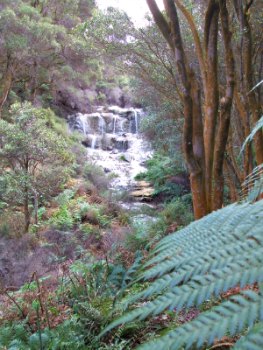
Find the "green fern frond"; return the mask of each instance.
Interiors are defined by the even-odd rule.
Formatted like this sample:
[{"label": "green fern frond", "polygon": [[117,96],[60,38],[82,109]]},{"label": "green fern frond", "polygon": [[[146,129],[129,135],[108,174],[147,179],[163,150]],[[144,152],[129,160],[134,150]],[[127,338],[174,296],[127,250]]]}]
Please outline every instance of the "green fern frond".
[{"label": "green fern frond", "polygon": [[[252,204],[247,203],[235,204],[213,213],[164,239],[158,244],[149,261],[144,267],[144,271],[137,280],[149,280],[149,286],[126,302],[126,306],[133,304],[134,309],[128,312],[108,326],[104,333],[113,328],[128,322],[154,317],[168,309],[175,312],[195,306],[196,307],[212,297],[220,301],[220,294],[234,287],[241,287],[263,282],[263,200]],[[263,319],[263,300],[262,295],[255,292],[244,292],[202,314],[193,321],[185,324],[163,337],[157,339],[141,347],[143,349],[189,349],[193,346],[198,348],[206,344],[211,344],[216,338],[220,339],[227,331],[234,335],[257,321]]]},{"label": "green fern frond", "polygon": [[233,272],[236,266],[240,266],[241,272],[246,267],[254,266],[255,263],[259,265],[263,263],[263,250],[262,246],[256,253],[257,243],[254,241],[249,241],[238,246],[234,246],[233,249],[227,249],[227,255],[222,249],[221,251],[209,254],[194,261],[190,261],[184,265],[178,268],[175,272],[169,273],[163,276],[150,284],[150,285],[147,289],[133,297],[126,302],[129,304],[133,303],[139,299],[145,299],[162,292],[165,290],[170,289],[182,283],[186,283],[193,278],[199,277],[203,275],[208,276],[209,273],[216,274],[223,271],[222,269],[226,269],[226,274],[228,277],[228,271]]},{"label": "green fern frond", "polygon": [[[153,300],[148,302],[136,309],[131,313],[129,313],[129,321],[137,319],[141,320],[151,316],[155,316],[163,312],[168,309],[172,310],[181,311],[184,307],[187,308],[200,305],[205,301],[213,296],[218,297],[220,293],[225,292],[231,288],[238,286],[243,287],[248,284],[252,284],[263,281],[263,258],[262,256],[260,261],[261,267],[252,267],[244,269],[244,267],[233,264],[225,269],[220,271],[221,270],[214,271],[213,274],[201,276],[197,276],[188,283],[178,287],[173,287]],[[125,315],[119,319],[120,324],[125,323]],[[132,313],[132,319],[130,318]]]},{"label": "green fern frond", "polygon": [[232,335],[242,331],[247,327],[251,327],[256,320],[263,320],[263,300],[260,296],[253,292],[245,292],[241,295],[235,296],[220,305],[213,308],[209,311],[203,313],[194,320],[183,325],[175,330],[168,333],[167,335],[143,345],[138,348],[141,350],[166,350],[171,349],[175,350],[184,348],[187,349],[191,349],[192,345],[198,348],[202,347],[204,344],[211,345],[215,339],[220,339],[228,332]]},{"label": "green fern frond", "polygon": [[[181,264],[185,264],[186,260],[193,259],[204,255],[203,253],[211,252],[226,247],[232,243],[243,241],[247,239],[246,235],[257,227],[255,223],[262,218],[262,203],[259,202],[254,204],[252,209],[250,204],[233,205],[211,214],[203,219],[191,224],[182,230],[164,239],[165,243],[159,243],[156,255],[144,267],[155,265],[144,273],[143,278],[150,279],[161,275],[173,269],[178,268]],[[225,219],[218,225],[218,218],[222,215]],[[224,217],[228,215],[228,220]],[[159,248],[163,248],[161,252]]]},{"label": "green fern frond", "polygon": [[241,338],[236,344],[233,349],[234,350],[262,350],[263,348],[263,323],[258,323],[250,330],[246,336],[242,337]]},{"label": "green fern frond", "polygon": [[158,254],[147,263],[148,266],[162,261],[176,254],[180,257],[189,257],[189,252],[195,252],[199,253],[201,248],[205,251],[209,248],[218,247],[218,243],[222,246],[229,242],[229,238],[235,239],[234,235],[236,231],[236,228],[242,229],[242,222],[253,227],[254,221],[254,215],[257,215],[260,211],[260,205],[254,207],[249,210],[248,209],[249,204],[245,203],[246,204],[232,205],[220,211],[215,212],[207,216],[203,219],[195,222],[178,232],[167,237],[159,243],[153,253],[154,254]]},{"label": "green fern frond", "polygon": [[249,135],[246,139],[241,149],[241,152],[243,152],[247,144],[251,142],[258,131],[263,128],[263,116],[262,116],[259,121],[258,121]]}]

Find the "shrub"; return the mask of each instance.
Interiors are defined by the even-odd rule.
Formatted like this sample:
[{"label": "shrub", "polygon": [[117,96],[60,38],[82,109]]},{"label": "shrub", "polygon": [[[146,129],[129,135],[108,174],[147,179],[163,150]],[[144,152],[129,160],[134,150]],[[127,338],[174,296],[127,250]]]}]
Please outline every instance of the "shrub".
[{"label": "shrub", "polygon": [[18,237],[22,235],[24,231],[24,218],[23,213],[16,211],[10,212],[12,211],[2,211],[0,214],[0,236],[5,236]]},{"label": "shrub", "polygon": [[185,204],[182,200],[178,198],[167,204],[165,208],[161,213],[161,217],[163,217],[166,224],[169,225],[176,223],[181,226],[185,226],[193,221],[193,217],[192,210],[191,206]]},{"label": "shrub", "polygon": [[87,163],[84,168],[83,171],[83,178],[89,181],[95,186],[98,191],[104,191],[108,188],[108,184],[109,182],[108,178],[105,174],[102,168],[102,167],[99,166],[93,163]]},{"label": "shrub", "polygon": [[74,220],[71,214],[66,205],[64,205],[54,214],[53,215],[50,220],[50,224],[55,228],[63,230],[68,230],[72,229],[74,222]]},{"label": "shrub", "polygon": [[149,241],[148,230],[149,232],[149,224],[144,222],[143,222],[138,221],[133,223],[133,230],[129,235],[128,233],[125,240],[125,244],[128,250],[134,252],[145,249],[146,246]]}]

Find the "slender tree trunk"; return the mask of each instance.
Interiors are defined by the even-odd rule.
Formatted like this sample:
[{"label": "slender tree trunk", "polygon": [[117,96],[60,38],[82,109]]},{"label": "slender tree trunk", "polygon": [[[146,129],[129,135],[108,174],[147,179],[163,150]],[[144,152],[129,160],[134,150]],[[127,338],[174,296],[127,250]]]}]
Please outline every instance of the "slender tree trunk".
[{"label": "slender tree trunk", "polygon": [[231,39],[232,34],[229,29],[229,24],[228,13],[225,0],[219,0],[220,8],[220,14],[225,53],[226,71],[226,87],[225,96],[221,99],[220,104],[221,109],[220,114],[220,120],[216,139],[214,155],[214,160],[213,179],[214,185],[212,206],[213,210],[221,208],[223,204],[224,182],[223,170],[224,158],[228,138],[230,123],[231,111],[234,92],[235,74],[235,70]]},{"label": "slender tree trunk", "polygon": [[190,174],[191,187],[192,191],[194,211],[195,218],[198,219],[207,214],[207,207],[203,175],[202,162],[200,165],[195,155],[196,154],[200,160],[204,155],[203,147],[202,114],[198,115],[201,111],[200,102],[200,96],[197,83],[193,74],[188,65],[183,46],[179,22],[175,5],[173,0],[164,0],[164,4],[171,23],[171,30],[175,51],[175,56],[178,70],[183,88],[184,106],[184,115],[185,119],[184,124],[183,143],[185,156]]},{"label": "slender tree trunk", "polygon": [[34,222],[36,226],[38,223],[38,194],[35,190],[34,193]]},{"label": "slender tree trunk", "polygon": [[[244,14],[244,26],[243,30],[244,40],[244,60],[245,82],[247,92],[248,102],[252,116],[252,120],[254,125],[258,122],[262,115],[262,112],[260,104],[256,97],[255,91],[251,91],[253,88],[253,69],[252,54],[253,50],[251,30],[251,26],[249,22],[248,9]],[[257,164],[259,165],[263,163],[263,137],[262,130],[259,130],[254,137],[254,141],[256,157]]]},{"label": "slender tree trunk", "polygon": [[[235,106],[240,118],[240,121],[242,125],[244,135],[242,141],[241,139],[241,143],[243,143],[250,133],[250,128],[248,108],[246,108],[243,103],[237,88],[236,86],[234,93],[234,96]],[[243,177],[244,179],[252,172],[253,168],[253,156],[252,152],[251,143],[248,143],[245,148],[244,153],[244,175]]]},{"label": "slender tree trunk", "polygon": [[219,7],[217,1],[213,0],[210,0],[207,9],[205,21],[205,37],[206,69],[207,71],[204,95],[205,93],[205,103],[204,136],[205,158],[206,163],[205,178],[207,202],[208,210],[211,211],[213,198],[213,169],[214,155],[215,139],[217,123],[219,100],[218,71],[218,56],[217,52],[218,40],[218,29]]},{"label": "slender tree trunk", "polygon": [[30,217],[29,202],[29,198],[28,189],[29,188],[25,187],[24,198],[24,218],[25,222],[24,233],[27,233],[29,229],[30,223]]},{"label": "slender tree trunk", "polygon": [[25,222],[24,233],[27,233],[29,229],[30,223],[30,219],[31,217],[29,207],[29,188],[28,183],[29,165],[29,161],[27,156],[24,162],[24,167],[25,175],[24,194],[24,218]]},{"label": "slender tree trunk", "polygon": [[7,99],[9,93],[11,89],[12,83],[12,74],[11,69],[12,68],[8,67],[4,76],[2,80],[2,92],[0,98],[0,118],[1,118],[3,107]]},{"label": "slender tree trunk", "polygon": [[[262,110],[259,99],[258,101],[255,91],[251,91],[254,86],[253,79],[254,75],[253,60],[253,40],[251,30],[251,26],[249,16],[250,8],[253,4],[253,0],[243,2],[243,1],[234,0],[234,4],[237,15],[240,24],[241,36],[241,77],[240,77],[243,88],[242,91],[243,97],[246,101],[250,111],[251,116],[251,120],[254,126],[258,121],[262,114]],[[256,133],[254,140],[255,151],[256,161],[258,165],[263,164],[263,134],[261,130]]]}]

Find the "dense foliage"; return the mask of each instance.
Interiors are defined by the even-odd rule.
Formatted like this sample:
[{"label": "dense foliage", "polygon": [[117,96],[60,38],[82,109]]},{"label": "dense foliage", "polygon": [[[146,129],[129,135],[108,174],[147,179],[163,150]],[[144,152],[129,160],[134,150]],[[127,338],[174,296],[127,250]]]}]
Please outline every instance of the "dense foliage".
[{"label": "dense foliage", "polygon": [[1,167],[0,178],[0,200],[14,206],[20,205],[24,205],[25,227],[25,232],[27,232],[30,222],[30,202],[34,201],[36,220],[37,225],[38,200],[44,201],[59,192],[66,181],[72,156],[68,152],[68,146],[65,139],[47,126],[48,120],[52,114],[51,110],[46,110],[34,108],[28,103],[21,106],[17,104],[11,107],[9,122],[0,119],[0,163]]}]

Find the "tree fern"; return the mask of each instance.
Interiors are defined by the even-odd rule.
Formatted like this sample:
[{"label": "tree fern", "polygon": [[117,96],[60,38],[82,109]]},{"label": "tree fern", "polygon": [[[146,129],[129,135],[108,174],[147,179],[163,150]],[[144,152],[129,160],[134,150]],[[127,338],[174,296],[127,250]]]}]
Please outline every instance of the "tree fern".
[{"label": "tree fern", "polygon": [[[242,288],[247,285],[259,284],[263,282],[263,200],[253,204],[245,203],[232,205],[213,213],[160,241],[155,248],[136,281],[150,281],[146,289],[125,301],[125,305],[133,308],[110,325],[105,331],[128,322],[145,319],[162,313],[167,310],[171,310],[175,312],[195,306],[196,307],[212,297],[220,303],[220,294],[232,288],[238,286]],[[177,328],[166,335],[139,347],[143,349],[190,349],[194,347],[200,348],[205,344],[212,344],[215,339],[219,339],[228,332],[232,335],[239,333],[259,321],[263,321],[263,294],[255,291],[247,291],[235,296],[206,312],[201,313],[196,319]],[[261,330],[252,329],[244,339],[236,344],[236,349],[245,349],[243,344],[253,344],[246,349],[258,349],[258,345],[262,339],[262,323]],[[256,334],[257,339],[255,342],[252,334]]]},{"label": "tree fern", "polygon": [[263,192],[263,164],[260,165],[253,169],[253,171],[245,180],[242,184],[242,190],[240,196],[242,200],[247,199],[251,202],[255,201]]},{"label": "tree fern", "polygon": [[249,135],[246,139],[242,147],[241,152],[244,150],[246,145],[252,141],[256,133],[263,128],[263,115],[256,124],[253,129]]}]

